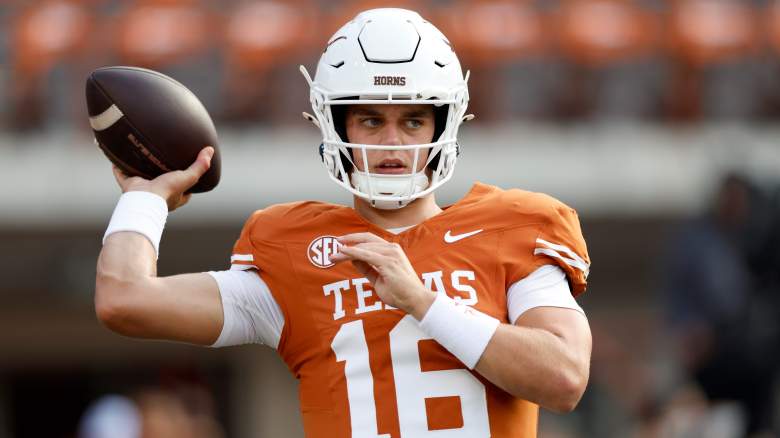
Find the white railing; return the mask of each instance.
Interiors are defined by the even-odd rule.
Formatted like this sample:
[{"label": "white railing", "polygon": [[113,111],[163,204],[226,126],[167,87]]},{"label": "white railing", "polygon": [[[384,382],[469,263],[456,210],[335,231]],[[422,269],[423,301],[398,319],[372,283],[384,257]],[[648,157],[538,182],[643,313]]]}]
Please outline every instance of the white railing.
[{"label": "white railing", "polygon": [[[780,126],[717,125],[690,128],[638,125],[573,126],[517,124],[491,127],[475,124],[461,131],[461,152],[454,178],[436,194],[441,204],[452,203],[465,193],[473,180],[549,193],[588,215],[636,216],[649,214],[678,215],[696,211],[709,200],[709,193],[724,172],[736,168],[759,182],[780,179]],[[0,226],[42,226],[73,223],[99,223],[107,221],[118,195],[108,162],[87,134],[62,130],[31,137],[13,137],[0,133]],[[297,128],[266,130],[219,130],[223,157],[222,181],[214,192],[197,195],[187,207],[171,216],[172,222],[233,222],[242,220],[253,210],[272,203],[311,199],[350,204],[347,193],[329,181],[319,161],[317,132]]]}]

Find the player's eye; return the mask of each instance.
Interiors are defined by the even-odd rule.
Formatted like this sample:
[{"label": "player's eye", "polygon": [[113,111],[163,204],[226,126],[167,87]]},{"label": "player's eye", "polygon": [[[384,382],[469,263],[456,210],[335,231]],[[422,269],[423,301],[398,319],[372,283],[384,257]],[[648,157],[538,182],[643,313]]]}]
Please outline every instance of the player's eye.
[{"label": "player's eye", "polygon": [[371,128],[375,128],[380,126],[382,121],[378,118],[374,117],[367,117],[362,119],[361,118],[360,122],[363,126]]},{"label": "player's eye", "polygon": [[407,119],[405,122],[407,128],[412,129],[417,129],[421,128],[424,124],[425,123],[421,120],[417,119]]}]

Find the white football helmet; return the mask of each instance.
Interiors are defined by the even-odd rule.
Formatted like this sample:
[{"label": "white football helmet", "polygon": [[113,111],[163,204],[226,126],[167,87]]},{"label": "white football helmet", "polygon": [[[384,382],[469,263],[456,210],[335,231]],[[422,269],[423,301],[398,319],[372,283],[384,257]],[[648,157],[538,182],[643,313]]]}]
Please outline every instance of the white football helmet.
[{"label": "white football helmet", "polygon": [[[314,114],[303,114],[319,127],[323,138],[320,152],[325,166],[332,180],[352,193],[367,200],[376,208],[387,209],[401,208],[417,198],[427,195],[450,179],[453,173],[458,153],[457,134],[460,124],[471,117],[465,115],[468,99],[467,81],[468,75],[464,78],[459,61],[445,35],[415,12],[403,9],[383,8],[362,12],[333,35],[319,61],[314,81],[302,65],[301,70],[310,85],[310,98]],[[432,143],[394,146],[349,143],[346,137],[343,117],[344,111],[333,107],[354,104],[433,104],[436,117],[435,133]],[[410,173],[388,175],[369,172],[367,150],[414,150],[414,158]],[[422,171],[417,172],[421,150],[430,149]],[[358,170],[355,161],[359,159],[365,171]]]}]

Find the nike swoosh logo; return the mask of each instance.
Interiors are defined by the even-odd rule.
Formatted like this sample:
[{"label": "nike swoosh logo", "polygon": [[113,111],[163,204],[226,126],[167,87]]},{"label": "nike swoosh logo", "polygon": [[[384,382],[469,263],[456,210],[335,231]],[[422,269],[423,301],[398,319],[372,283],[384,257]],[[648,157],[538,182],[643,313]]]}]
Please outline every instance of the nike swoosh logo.
[{"label": "nike swoosh logo", "polygon": [[452,235],[450,230],[447,231],[444,236],[444,241],[447,243],[453,243],[463,239],[477,234],[483,231],[483,229],[473,231],[456,235]]}]

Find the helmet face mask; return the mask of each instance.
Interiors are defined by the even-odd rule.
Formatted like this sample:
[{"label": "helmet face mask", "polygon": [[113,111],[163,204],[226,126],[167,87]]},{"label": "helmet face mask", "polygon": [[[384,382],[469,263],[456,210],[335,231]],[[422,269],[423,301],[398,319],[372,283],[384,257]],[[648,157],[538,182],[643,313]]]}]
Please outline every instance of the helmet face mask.
[{"label": "helmet face mask", "polygon": [[[332,180],[353,194],[367,200],[373,207],[385,209],[401,208],[413,200],[431,193],[451,178],[457,157],[457,130],[464,119],[468,98],[467,87],[458,60],[444,35],[415,12],[399,9],[376,9],[363,12],[340,29],[331,39],[319,62],[314,80],[301,68],[310,86],[310,98],[314,115],[312,121],[321,129],[323,162]],[[344,126],[345,105],[363,105],[368,104],[435,105],[435,135],[430,143],[405,145],[378,145],[349,143]],[[369,172],[367,154],[374,150],[397,151],[412,151],[413,163],[406,174],[379,174]],[[426,165],[419,166],[423,158]]]}]

